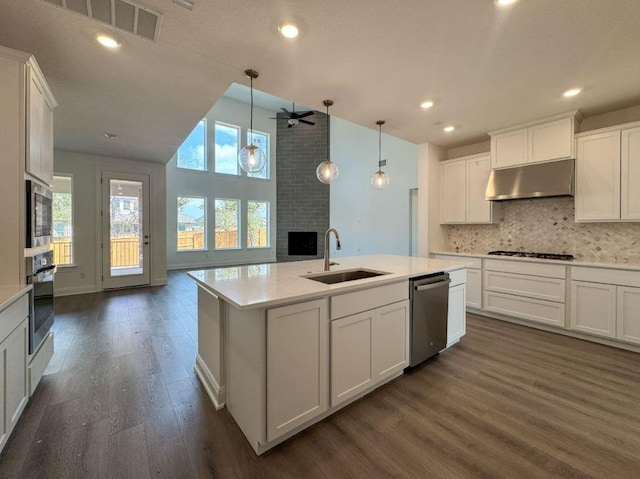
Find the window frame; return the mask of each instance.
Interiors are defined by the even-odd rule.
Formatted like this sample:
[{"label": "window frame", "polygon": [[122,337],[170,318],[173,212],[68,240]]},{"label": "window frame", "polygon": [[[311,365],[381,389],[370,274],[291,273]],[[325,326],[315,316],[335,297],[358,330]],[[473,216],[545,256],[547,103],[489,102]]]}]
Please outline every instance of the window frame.
[{"label": "window frame", "polygon": [[[71,209],[71,262],[64,264],[57,264],[57,267],[62,269],[69,268],[75,268],[77,265],[75,261],[75,222],[75,192],[74,190],[75,186],[74,175],[69,173],[55,173],[54,171],[53,176],[54,181],[56,177],[68,179],[70,180]],[[52,195],[59,194],[54,192],[52,187]],[[52,217],[52,221],[55,226],[55,221]],[[52,234],[52,245],[54,241]]]},{"label": "window frame", "polygon": [[[199,121],[197,125],[191,130],[187,136],[180,145],[176,151],[176,169],[184,171],[195,172],[200,173],[209,171],[208,162],[208,144],[207,140],[208,134],[208,123],[206,117]],[[187,139],[193,132],[202,122],[204,125],[203,146],[204,144],[204,162],[203,169],[180,166],[179,161],[179,151],[182,146]]]},{"label": "window frame", "polygon": [[[271,202],[268,200],[246,200],[247,223],[246,242],[246,250],[265,250],[271,248]],[[267,244],[264,246],[250,246],[249,241],[249,203],[261,203],[266,204],[266,236]]]},{"label": "window frame", "polygon": [[[243,199],[233,198],[216,197],[213,204],[214,214],[214,226],[213,247],[214,251],[234,251],[243,250],[242,237],[242,207]],[[218,247],[216,242],[217,218],[217,201],[233,201],[237,203],[238,207],[236,216],[237,232],[237,247]]]},{"label": "window frame", "polygon": [[[214,120],[214,164],[213,172],[216,174],[225,175],[229,177],[243,177],[243,172],[238,163],[238,156],[242,147],[242,127],[234,124],[222,121]],[[217,145],[216,134],[216,126],[218,125],[235,129],[238,133],[237,137],[236,150],[235,161],[236,169],[236,173],[232,173],[220,172],[216,170],[217,164],[217,155],[215,151],[215,146]]]},{"label": "window frame", "polygon": [[[204,196],[188,195],[182,195],[178,194],[176,197],[176,235],[176,253],[203,252],[208,252],[208,210],[207,205],[208,201],[208,197]],[[204,233],[203,248],[185,249],[178,249],[178,235],[181,231],[179,229],[180,224],[178,216],[180,213],[178,207],[178,198],[186,198],[203,200]],[[187,231],[185,230],[181,232]]]}]

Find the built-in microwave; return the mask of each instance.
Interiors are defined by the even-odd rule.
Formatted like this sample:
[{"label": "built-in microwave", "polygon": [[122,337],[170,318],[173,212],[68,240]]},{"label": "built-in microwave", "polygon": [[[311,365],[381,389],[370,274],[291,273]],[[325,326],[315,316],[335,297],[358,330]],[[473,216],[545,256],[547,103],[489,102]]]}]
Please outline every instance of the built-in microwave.
[{"label": "built-in microwave", "polygon": [[51,243],[53,224],[52,214],[53,198],[52,192],[47,188],[30,180],[26,180],[26,205],[27,217],[26,221],[27,229],[26,234],[27,248],[34,248],[47,245]]}]

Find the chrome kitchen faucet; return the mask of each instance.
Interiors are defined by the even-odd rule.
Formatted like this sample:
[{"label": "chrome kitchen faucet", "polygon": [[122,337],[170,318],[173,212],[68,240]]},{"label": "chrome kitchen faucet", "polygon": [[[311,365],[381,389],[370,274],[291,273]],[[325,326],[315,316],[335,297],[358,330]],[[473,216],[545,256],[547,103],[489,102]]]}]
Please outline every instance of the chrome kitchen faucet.
[{"label": "chrome kitchen faucet", "polygon": [[330,264],[338,264],[336,263],[331,263],[330,260],[329,243],[330,237],[330,233],[333,232],[335,236],[336,240],[336,249],[341,251],[341,245],[338,231],[334,228],[330,228],[325,232],[324,245],[324,264],[323,271],[330,271]]}]

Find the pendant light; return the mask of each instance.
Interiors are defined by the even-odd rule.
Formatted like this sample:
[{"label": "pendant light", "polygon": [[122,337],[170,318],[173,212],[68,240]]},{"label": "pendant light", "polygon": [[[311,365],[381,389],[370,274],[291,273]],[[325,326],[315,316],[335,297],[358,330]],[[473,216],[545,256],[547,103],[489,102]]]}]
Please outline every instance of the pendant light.
[{"label": "pendant light", "polygon": [[371,186],[375,189],[381,190],[387,188],[389,185],[390,180],[388,175],[383,171],[381,167],[386,166],[386,160],[381,160],[381,144],[382,126],[386,122],[383,120],[379,120],[375,123],[379,126],[379,152],[378,171],[375,172],[371,178]]},{"label": "pendant light", "polygon": [[243,72],[250,80],[251,89],[250,120],[250,143],[242,148],[238,156],[238,162],[241,168],[248,173],[255,173],[264,169],[266,162],[265,153],[258,146],[254,145],[253,140],[253,80],[259,77],[258,71],[248,69]]},{"label": "pendant light", "polygon": [[319,181],[325,184],[330,184],[338,177],[339,173],[337,165],[330,160],[330,124],[329,107],[335,103],[331,100],[324,100],[323,103],[326,108],[327,122],[327,159],[319,164],[316,170],[316,175]]}]

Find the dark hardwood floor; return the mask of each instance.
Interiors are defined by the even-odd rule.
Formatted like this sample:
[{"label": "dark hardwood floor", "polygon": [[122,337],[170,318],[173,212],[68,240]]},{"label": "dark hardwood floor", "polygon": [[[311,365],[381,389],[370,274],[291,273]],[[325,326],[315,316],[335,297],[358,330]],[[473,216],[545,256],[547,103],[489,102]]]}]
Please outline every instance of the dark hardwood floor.
[{"label": "dark hardwood floor", "polygon": [[197,336],[195,284],[182,273],[171,273],[168,286],[61,298],[57,301],[56,354],[0,459],[0,478],[147,478],[151,477],[286,478],[400,477],[413,478],[556,478],[640,478],[640,355],[469,314],[467,333],[460,344],[258,458],[226,410],[215,411],[193,371]]}]

